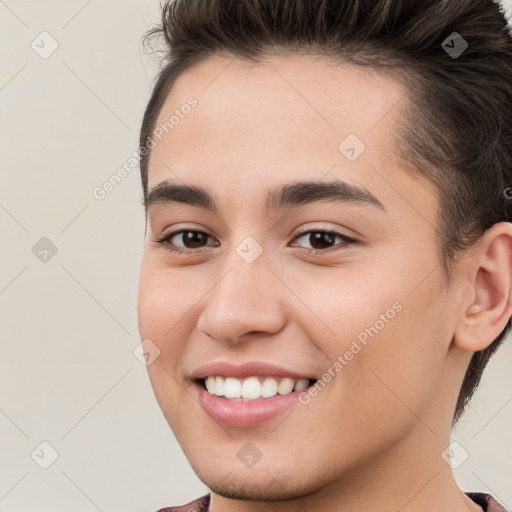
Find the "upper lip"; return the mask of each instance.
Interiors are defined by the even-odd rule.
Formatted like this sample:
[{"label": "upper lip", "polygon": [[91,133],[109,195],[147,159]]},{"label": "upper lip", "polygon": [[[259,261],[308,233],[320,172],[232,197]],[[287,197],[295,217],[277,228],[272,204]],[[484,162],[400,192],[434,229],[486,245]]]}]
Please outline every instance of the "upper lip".
[{"label": "upper lip", "polygon": [[218,376],[242,378],[253,376],[274,376],[287,377],[296,380],[305,378],[308,379],[317,379],[314,376],[299,372],[287,369],[268,363],[256,361],[239,364],[235,364],[227,361],[218,361],[208,363],[199,367],[192,372],[191,378],[196,379],[202,379],[211,376]]}]

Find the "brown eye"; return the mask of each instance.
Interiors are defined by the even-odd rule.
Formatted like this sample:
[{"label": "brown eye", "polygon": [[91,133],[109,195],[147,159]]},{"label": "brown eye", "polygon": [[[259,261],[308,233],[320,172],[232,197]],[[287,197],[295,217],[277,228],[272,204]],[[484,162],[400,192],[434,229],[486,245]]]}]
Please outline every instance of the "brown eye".
[{"label": "brown eye", "polygon": [[314,253],[328,252],[333,249],[333,244],[335,247],[336,240],[341,241],[341,245],[349,245],[357,243],[356,240],[333,230],[309,230],[297,236],[296,239],[304,238],[310,243],[310,247],[299,246]]},{"label": "brown eye", "polygon": [[184,248],[195,249],[200,248],[205,241],[207,241],[208,237],[206,234],[198,231],[183,231],[174,235],[172,238],[176,237],[179,241],[179,237],[181,237],[181,243],[186,247]]},{"label": "brown eye", "polygon": [[155,241],[158,245],[163,246],[174,252],[189,253],[199,253],[206,246],[205,244],[211,236],[203,232],[195,230],[183,230],[170,233]]}]

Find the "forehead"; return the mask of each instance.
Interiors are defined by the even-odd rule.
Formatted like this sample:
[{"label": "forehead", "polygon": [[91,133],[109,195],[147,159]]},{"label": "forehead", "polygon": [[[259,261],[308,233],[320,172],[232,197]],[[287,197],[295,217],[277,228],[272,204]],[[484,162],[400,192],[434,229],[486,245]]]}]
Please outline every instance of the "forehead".
[{"label": "forehead", "polygon": [[[230,135],[236,134],[238,140],[251,140],[252,145],[266,145],[272,141],[281,145],[292,145],[301,137],[307,137],[311,144],[324,145],[331,140],[335,143],[347,133],[354,133],[372,143],[382,134],[391,135],[388,129],[398,109],[398,104],[407,94],[400,84],[387,78],[370,67],[363,68],[348,64],[337,64],[320,57],[291,55],[264,59],[262,63],[257,64],[234,58],[213,57],[188,69],[177,78],[161,110],[157,124],[163,124],[193,96],[197,99],[198,105],[193,111],[194,115],[174,128],[172,135],[178,137],[193,126],[195,132],[205,136],[203,144],[227,141]],[[275,135],[285,138],[276,141]]]},{"label": "forehead", "polygon": [[[341,178],[356,185],[380,186],[389,173],[403,172],[403,180],[412,180],[411,174],[399,170],[404,163],[399,161],[394,150],[396,138],[396,121],[406,101],[407,92],[402,85],[369,67],[358,67],[350,64],[333,62],[321,57],[290,55],[267,58],[256,64],[235,58],[213,57],[190,68],[179,76],[168,95],[159,115],[156,126],[168,126],[152,151],[149,165],[148,188],[152,188],[163,180],[183,180],[190,184],[200,184],[214,190],[237,189],[237,193],[248,194],[264,181],[268,187],[295,179],[321,179],[326,176]],[[191,109],[185,106],[192,96],[197,104]],[[174,115],[174,121],[169,128],[169,121]],[[421,187],[427,184],[421,179]]]}]

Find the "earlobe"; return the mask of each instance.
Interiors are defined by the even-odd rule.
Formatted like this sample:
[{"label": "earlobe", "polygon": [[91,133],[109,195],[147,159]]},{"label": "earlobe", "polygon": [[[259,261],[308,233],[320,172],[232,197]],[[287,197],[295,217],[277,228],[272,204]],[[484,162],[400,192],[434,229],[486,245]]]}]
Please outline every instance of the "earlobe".
[{"label": "earlobe", "polygon": [[468,263],[468,269],[472,290],[472,299],[470,305],[464,305],[461,318],[457,326],[454,338],[455,345],[462,349],[474,352],[483,350],[491,344],[502,332],[512,314],[512,223],[503,222],[494,225],[484,234],[478,247],[470,256]]}]

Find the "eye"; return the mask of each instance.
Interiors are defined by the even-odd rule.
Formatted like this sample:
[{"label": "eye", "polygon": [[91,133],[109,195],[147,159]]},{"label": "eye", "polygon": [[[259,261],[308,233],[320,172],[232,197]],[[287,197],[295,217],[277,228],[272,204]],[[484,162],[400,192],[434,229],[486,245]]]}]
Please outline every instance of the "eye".
[{"label": "eye", "polygon": [[[198,254],[203,252],[207,246],[208,239],[214,239],[209,234],[196,230],[181,230],[169,233],[153,241],[159,246],[163,246],[168,250],[180,254]],[[338,240],[343,245],[353,245],[358,241],[335,230],[325,230],[313,229],[301,233],[294,238],[294,240],[305,238],[312,247],[299,247],[307,252],[316,254],[329,252],[339,249],[331,246]],[[219,246],[218,242],[212,246]]]},{"label": "eye", "polygon": [[[333,243],[334,245],[337,238],[344,245],[352,245],[357,243],[358,241],[335,230],[320,230],[308,230],[295,237],[295,240],[305,237],[311,247],[301,247],[308,252],[317,253],[323,253],[330,252],[338,248],[332,246]],[[326,245],[330,247],[325,248]]]},{"label": "eye", "polygon": [[203,243],[207,241],[211,236],[201,231],[193,230],[181,230],[179,231],[172,232],[153,241],[159,246],[163,246],[172,252],[187,254],[196,253],[200,253],[204,248]]}]

